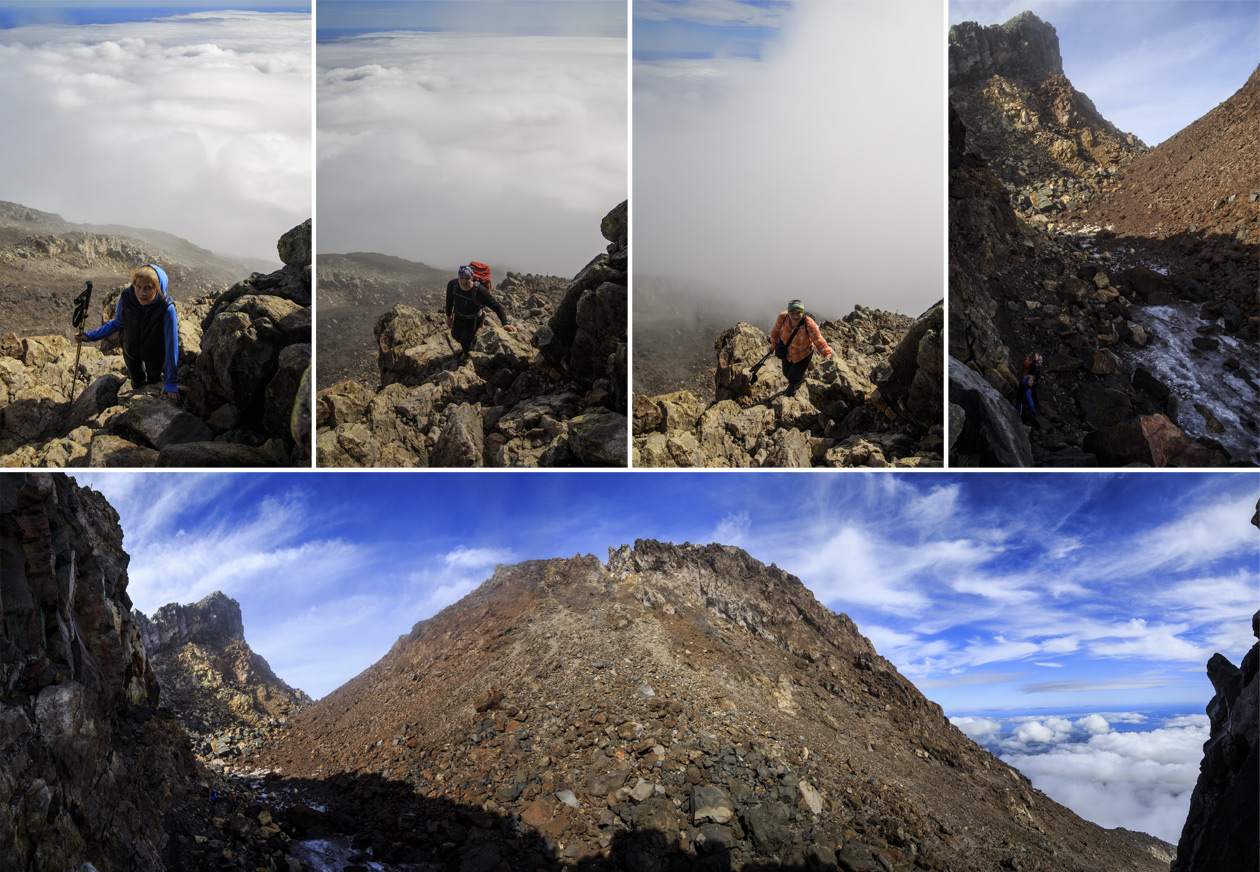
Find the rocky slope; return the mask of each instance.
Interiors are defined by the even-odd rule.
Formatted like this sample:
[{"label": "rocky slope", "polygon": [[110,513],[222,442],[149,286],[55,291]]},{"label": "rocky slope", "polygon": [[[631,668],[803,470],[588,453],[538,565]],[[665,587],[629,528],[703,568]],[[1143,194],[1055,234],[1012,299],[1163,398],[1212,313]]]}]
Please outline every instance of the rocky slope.
[{"label": "rocky slope", "polygon": [[[1244,157],[1255,152],[1255,75],[1239,93],[1170,140],[1139,156],[1103,157],[1087,197],[1067,190],[1080,175],[1042,160],[1038,184],[1052,189],[1031,200],[1019,179],[1000,180],[1001,168],[1020,165],[1032,139],[1010,122],[1012,105],[1037,118],[1037,107],[1016,94],[1004,110],[969,103],[972,123],[993,134],[978,152],[961,107],[951,107],[949,219],[950,349],[951,465],[1105,466],[1203,466],[1260,463],[1260,423],[1257,419],[1257,230],[1216,202],[1220,185],[1236,187],[1235,203],[1260,190],[1260,166]],[[951,63],[964,98],[979,69],[998,68],[1031,78],[1056,74],[1057,44],[1035,18],[1022,16],[1007,24],[1027,37],[993,46],[973,27],[951,35]],[[1037,351],[1046,355],[1046,369],[1037,392],[1042,430],[1029,430],[1014,415],[1013,400],[1023,361]],[[1194,154],[1196,184],[1188,185],[1184,164]],[[1097,125],[1076,119],[1078,140]],[[1220,212],[1220,221],[1208,224],[1201,216],[1209,208]]]},{"label": "rocky slope", "polygon": [[518,332],[508,333],[491,314],[478,334],[469,364],[458,363],[458,345],[451,339],[443,315],[444,298],[428,312],[397,304],[375,322],[380,382],[376,390],[351,379],[317,392],[317,464],[322,467],[455,467],[626,466],[627,204],[623,202],[602,219],[601,230],[610,245],[564,286],[547,277],[509,275],[494,291]]},{"label": "rocky slope", "polygon": [[158,609],[150,619],[138,611],[131,613],[162,690],[163,703],[172,709],[191,737],[195,751],[213,765],[223,766],[223,759],[239,755],[241,746],[257,747],[287,727],[290,716],[312,703],[308,695],[287,685],[246,642],[239,603],[217,591],[196,604],[184,605],[172,603]]},{"label": "rocky slope", "polygon": [[[135,392],[127,376],[117,336],[97,343],[84,343],[77,373],[72,373],[76,355],[68,308],[58,320],[62,334],[21,337],[11,333],[0,340],[0,466],[250,466],[309,465],[310,277],[310,222],[288,232],[277,244],[283,268],[266,276],[256,273],[232,286],[189,297],[176,272],[171,272],[171,289],[179,315],[180,348],[179,375],[182,405],[171,404],[154,385]],[[123,286],[100,285],[94,297],[88,330],[111,318]],[[163,253],[149,247],[123,252],[128,269],[147,261],[166,263]],[[50,250],[53,261],[68,257],[65,249]]]},{"label": "rocky slope", "polygon": [[42,335],[69,326],[73,299],[90,279],[99,288],[109,287],[145,260],[158,259],[184,298],[193,298],[227,287],[243,274],[272,269],[264,263],[217,255],[186,240],[160,231],[114,225],[91,225],[68,222],[59,215],[0,200],[0,323],[4,333],[12,332],[20,336]]},{"label": "rocky slope", "polygon": [[877,652],[848,619],[821,606],[797,579],[734,548],[639,542],[610,551],[606,565],[591,555],[502,566],[478,590],[413,629],[380,662],[295,718],[295,728],[258,758],[284,781],[322,785],[332,804],[321,822],[352,813],[364,833],[357,842],[376,859],[443,869],[621,868],[634,870],[768,868],[871,870],[1107,869],[1162,870],[1168,867],[1124,837],[1081,820],[1031,787],[1026,779],[967,739]]},{"label": "rocky slope", "polygon": [[932,466],[941,464],[943,451],[942,410],[943,306],[938,304],[917,319],[858,306],[841,321],[822,321],[820,329],[834,353],[828,360],[817,355],[801,390],[789,397],[779,361],[771,356],[752,377],[751,370],[770,348],[768,335],[750,324],[740,323],[719,335],[714,343],[718,366],[709,369],[714,401],[707,403],[688,390],[653,396],[634,396],[634,466],[639,467],[691,467]]},{"label": "rocky slope", "polygon": [[0,548],[3,554],[2,631],[0,642],[0,868],[32,872],[60,872],[90,860],[100,872],[159,869],[169,839],[162,820],[185,792],[194,770],[193,759],[173,717],[158,710],[158,684],[129,611],[126,566],[116,514],[100,495],[77,487],[60,475],[0,473]]},{"label": "rocky slope", "polygon": [[316,328],[320,358],[315,389],[322,390],[347,380],[354,380],[365,386],[376,387],[380,381],[377,360],[378,347],[373,334],[373,327],[381,312],[400,304],[424,311],[440,311],[444,305],[446,283],[455,273],[396,257],[373,253],[320,254],[316,258],[317,285],[316,294],[320,315]]}]

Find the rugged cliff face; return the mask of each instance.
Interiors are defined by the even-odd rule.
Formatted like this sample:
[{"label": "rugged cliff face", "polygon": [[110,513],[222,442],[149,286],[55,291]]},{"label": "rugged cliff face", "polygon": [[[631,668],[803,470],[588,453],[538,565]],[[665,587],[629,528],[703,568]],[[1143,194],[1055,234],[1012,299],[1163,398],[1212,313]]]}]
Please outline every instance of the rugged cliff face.
[{"label": "rugged cliff face", "polygon": [[195,761],[173,717],[158,710],[158,683],[129,610],[126,567],[117,515],[101,495],[49,474],[0,473],[0,555],[3,561],[0,601],[4,621],[0,647],[0,867],[31,872],[59,872],[89,861],[101,872],[160,869],[168,841],[164,817],[185,794]]},{"label": "rugged cliff face", "polygon": [[325,820],[349,813],[377,828],[363,839],[380,859],[457,868],[495,868],[502,862],[533,868],[564,863],[586,868],[738,868],[748,863],[845,870],[1167,868],[1124,837],[1084,822],[1033,789],[1021,775],[968,740],[873,648],[848,618],[825,609],[794,577],[735,548],[641,542],[611,550],[606,564],[591,556],[503,565],[479,589],[403,636],[380,662],[296,717],[296,728],[256,759],[290,781],[320,785],[338,797]]},{"label": "rugged cliff face", "polygon": [[157,610],[151,619],[134,610],[132,615],[161,687],[164,704],[171,708],[194,740],[194,748],[213,765],[239,755],[241,746],[255,747],[286,727],[289,717],[312,702],[308,696],[277,677],[265,659],[254,652],[246,641],[239,603],[217,591],[194,605],[169,604]]},{"label": "rugged cliff face", "polygon": [[1118,168],[1146,150],[1137,137],[1123,133],[1101,116],[1090,99],[1076,90],[1064,75],[1057,34],[1053,26],[1024,11],[1002,25],[983,27],[975,22],[965,22],[949,29],[949,98],[971,133],[973,147],[989,161],[1000,180],[1021,190],[1026,198],[1040,200],[1067,192],[1086,200]]},{"label": "rugged cliff face", "polygon": [[491,314],[479,331],[468,362],[462,364],[439,305],[427,313],[405,305],[396,305],[376,320],[380,389],[349,380],[319,391],[317,401],[317,463],[322,467],[529,467],[626,465],[627,203],[615,207],[600,224],[608,246],[567,283],[556,283],[548,277],[510,275],[494,289],[518,332],[506,331]]},{"label": "rugged cliff face", "polygon": [[[1255,824],[1260,815],[1260,641],[1250,649],[1237,668],[1218,652],[1207,664],[1207,673],[1216,693],[1206,708],[1212,728],[1204,752],[1200,775],[1192,796],[1189,814],[1180,839],[1171,872],[1204,872],[1227,869],[1253,869],[1260,865],[1260,841]],[[1253,634],[1260,640],[1260,611],[1252,617]],[[1252,522],[1260,528],[1260,506]]]},{"label": "rugged cliff face", "polygon": [[[1101,127],[1092,106],[1038,102],[1029,83],[1052,81],[1061,65],[1052,28],[1027,13],[996,29],[964,24],[951,31],[951,77],[949,236],[951,457],[954,465],[1122,466],[1204,466],[1260,463],[1260,423],[1255,414],[1257,339],[1257,246],[1260,224],[1237,213],[1242,201],[1260,196],[1260,165],[1243,157],[1260,146],[1253,118],[1260,82],[1256,75],[1234,97],[1152,151],[1127,147]],[[1036,393],[1037,427],[1020,425],[1013,402],[1024,361],[1040,351],[1045,358]],[[1023,83],[1000,101],[980,98],[1008,80]],[[1061,160],[1066,136],[1076,144],[1077,163]]]},{"label": "rugged cliff face", "polygon": [[706,404],[688,389],[656,396],[634,396],[634,464],[646,467],[905,467],[941,465],[942,457],[943,306],[938,304],[917,319],[859,306],[841,321],[823,321],[818,327],[834,353],[829,359],[816,354],[803,385],[794,396],[785,395],[788,384],[777,358],[772,356],[757,368],[771,346],[767,334],[742,321],[715,339],[714,402]]},{"label": "rugged cliff face", "polygon": [[[0,466],[20,467],[257,466],[309,465],[311,326],[311,230],[309,221],[281,237],[277,248],[285,267],[267,275],[256,273],[228,288],[190,295],[184,279],[197,288],[199,276],[185,267],[169,270],[179,321],[179,382],[183,405],[171,404],[154,384],[135,391],[127,377],[118,334],[96,343],[84,343],[75,373],[76,345],[69,327],[72,295],[65,295],[57,322],[69,334],[19,337],[11,332],[0,340]],[[105,255],[81,239],[50,236],[47,257],[64,261],[85,249],[94,263]],[[95,297],[86,330],[113,318],[124,284]],[[124,250],[128,270],[144,262],[170,263],[161,250],[137,244]],[[109,263],[122,263],[118,254]]]}]

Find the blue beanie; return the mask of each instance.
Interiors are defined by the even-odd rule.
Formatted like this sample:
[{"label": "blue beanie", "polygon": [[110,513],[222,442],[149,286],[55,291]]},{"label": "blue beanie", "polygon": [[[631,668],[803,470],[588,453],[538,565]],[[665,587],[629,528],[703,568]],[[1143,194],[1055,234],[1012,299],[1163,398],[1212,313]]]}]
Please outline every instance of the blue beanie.
[{"label": "blue beanie", "polygon": [[459,267],[458,272],[458,276],[461,278],[474,278],[474,272],[471,266],[464,265]]}]

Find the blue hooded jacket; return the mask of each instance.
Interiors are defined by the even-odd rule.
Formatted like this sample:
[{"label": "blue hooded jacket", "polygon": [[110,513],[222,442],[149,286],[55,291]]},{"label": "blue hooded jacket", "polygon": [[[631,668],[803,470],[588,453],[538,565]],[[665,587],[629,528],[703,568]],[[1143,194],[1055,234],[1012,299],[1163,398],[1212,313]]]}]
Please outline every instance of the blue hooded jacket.
[{"label": "blue hooded jacket", "polygon": [[177,393],[177,365],[179,353],[177,316],[174,302],[167,293],[168,277],[164,270],[155,264],[144,264],[154,270],[159,280],[159,293],[153,302],[146,306],[140,304],[133,287],[129,286],[124,290],[118,302],[114,318],[95,330],[84,335],[85,341],[97,341],[120,331],[132,331],[138,334],[158,317],[162,318],[161,330],[165,346],[165,392]]}]

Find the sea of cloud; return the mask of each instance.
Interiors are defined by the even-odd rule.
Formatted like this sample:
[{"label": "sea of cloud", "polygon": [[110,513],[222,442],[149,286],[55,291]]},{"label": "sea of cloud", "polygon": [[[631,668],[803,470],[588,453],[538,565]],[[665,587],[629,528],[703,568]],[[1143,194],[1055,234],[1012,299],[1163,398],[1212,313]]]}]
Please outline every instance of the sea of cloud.
[{"label": "sea of cloud", "polygon": [[[1027,776],[1033,786],[1090,821],[1109,828],[1120,827],[1149,834],[1176,845],[1185,821],[1210,725],[1205,715],[1188,715],[1159,719],[1133,712],[1063,716],[1003,718],[978,716],[952,717],[951,722],[963,732]],[[1136,729],[1115,730],[1114,724],[1141,725]]]},{"label": "sea of cloud", "polygon": [[87,25],[35,25],[0,31],[0,111],[6,119],[6,134],[0,138],[0,160],[6,168],[0,198],[58,214],[77,223],[119,224],[165,231],[222,254],[278,261],[275,244],[283,233],[311,216],[311,17],[307,14],[234,11],[191,13],[152,21]]},{"label": "sea of cloud", "polygon": [[735,317],[761,317],[798,295],[823,317],[840,317],[859,304],[917,315],[943,297],[944,104],[941,100],[944,46],[939,9],[931,3],[800,3],[784,14],[781,36],[766,45],[763,59],[636,60],[634,67],[634,204],[636,273],[717,284]]},{"label": "sea of cloud", "polygon": [[600,233],[600,218],[627,197],[627,40],[607,37],[526,36],[400,31],[322,42],[317,49],[317,143],[322,251],[377,251],[444,267],[479,259],[496,268],[571,276],[607,245]]}]

